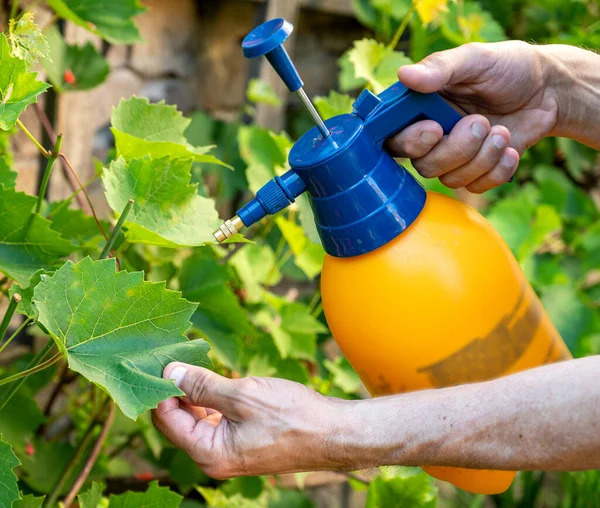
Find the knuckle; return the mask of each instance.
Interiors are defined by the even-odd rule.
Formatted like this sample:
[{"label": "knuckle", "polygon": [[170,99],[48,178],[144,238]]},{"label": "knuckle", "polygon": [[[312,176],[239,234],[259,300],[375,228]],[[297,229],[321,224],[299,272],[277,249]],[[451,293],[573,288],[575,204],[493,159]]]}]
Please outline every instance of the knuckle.
[{"label": "knuckle", "polygon": [[197,403],[201,403],[201,401],[205,400],[206,396],[214,382],[212,379],[203,372],[199,372],[192,377],[190,391],[189,395],[191,399]]},{"label": "knuckle", "polygon": [[421,160],[413,160],[412,162],[413,166],[418,172],[421,175],[426,178],[432,178],[438,176],[440,173],[438,165],[428,163],[427,161]]},{"label": "knuckle", "polygon": [[453,189],[457,189],[464,186],[465,182],[460,178],[447,174],[439,177],[440,182],[447,187]]}]

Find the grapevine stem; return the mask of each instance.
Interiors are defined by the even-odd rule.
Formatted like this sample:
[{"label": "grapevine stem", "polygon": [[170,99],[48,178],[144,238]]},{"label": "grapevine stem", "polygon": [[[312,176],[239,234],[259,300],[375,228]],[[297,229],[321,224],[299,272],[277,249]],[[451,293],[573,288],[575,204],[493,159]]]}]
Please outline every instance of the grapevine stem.
[{"label": "grapevine stem", "polygon": [[63,504],[65,508],[69,508],[83,485],[87,479],[93,467],[97,460],[115,417],[114,404],[111,400],[109,408],[109,413],[104,423],[100,433],[88,458],[83,468],[65,499]]},{"label": "grapevine stem", "polygon": [[14,19],[17,13],[19,5],[19,1],[17,0],[13,0],[11,6],[10,16],[9,19]]},{"label": "grapevine stem", "polygon": [[16,336],[32,321],[32,318],[27,318],[17,329],[0,347],[0,354],[5,349]]},{"label": "grapevine stem", "polygon": [[388,45],[389,49],[395,49],[406,29],[415,11],[416,7],[416,3],[413,1],[409,10],[403,19],[402,22],[396,31],[391,41]]},{"label": "grapevine stem", "polygon": [[[79,462],[81,457],[93,438],[97,420],[93,419],[87,429],[85,434],[70,461],[58,480],[49,496],[45,500],[43,504],[43,508],[47,508],[55,506],[62,490]],[[111,400],[107,398],[105,405]],[[104,405],[100,413],[104,413]]]},{"label": "grapevine stem", "polygon": [[[84,198],[76,192],[78,190],[77,183],[69,171],[63,160],[61,165],[64,176],[72,190],[78,202],[79,207],[84,211],[87,212],[86,202]],[[39,103],[35,102],[33,106],[39,119],[51,142],[55,142],[56,137],[49,119],[44,110]]]},{"label": "grapevine stem", "polygon": [[49,157],[50,153],[41,145],[33,135],[24,125],[18,118],[16,122],[16,123],[35,145],[40,151],[45,158]]},{"label": "grapevine stem", "polygon": [[[33,368],[40,364],[54,345],[53,339],[49,339],[47,343],[38,353],[32,360],[29,365],[29,369]],[[8,390],[6,394],[0,402],[0,411],[2,411],[6,405],[11,399],[19,389],[22,385],[26,378],[22,377],[18,382],[13,384]]]},{"label": "grapevine stem", "polygon": [[50,219],[60,211],[64,208],[69,206],[73,198],[79,197],[79,193],[82,192],[82,189],[87,188],[91,184],[96,181],[100,176],[96,175],[91,178],[86,182],[85,182],[81,188],[77,188],[74,192],[53,209],[51,213],[48,214],[47,218]]},{"label": "grapevine stem", "polygon": [[105,232],[98,218],[94,208],[92,204],[88,194],[73,168],[70,162],[64,153],[60,153],[59,155],[66,165],[76,180],[79,186],[85,197],[98,227],[105,239],[108,240],[108,237]]},{"label": "grapevine stem", "polygon": [[46,195],[48,185],[53,166],[55,162],[59,155],[63,137],[61,133],[56,137],[56,141],[48,159],[47,163],[40,188],[37,202],[35,212],[39,214],[40,212],[43,201]]},{"label": "grapevine stem", "polygon": [[135,201],[132,199],[130,199],[125,207],[116,224],[109,239],[108,239],[102,252],[100,255],[99,259],[105,259],[108,254],[112,248],[117,237]]},{"label": "grapevine stem", "polygon": [[0,380],[0,386],[26,377],[37,372],[41,371],[59,361],[63,354],[59,352],[48,360],[42,363],[24,371],[18,373],[12,376],[7,377]]},{"label": "grapevine stem", "polygon": [[10,300],[8,307],[0,324],[0,344],[3,340],[11,320],[19,303],[21,300],[21,295],[16,292]]}]

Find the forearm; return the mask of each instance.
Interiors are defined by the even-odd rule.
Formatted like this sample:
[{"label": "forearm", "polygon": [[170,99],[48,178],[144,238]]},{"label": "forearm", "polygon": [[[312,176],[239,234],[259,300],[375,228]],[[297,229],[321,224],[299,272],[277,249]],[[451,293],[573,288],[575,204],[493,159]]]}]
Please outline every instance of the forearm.
[{"label": "forearm", "polygon": [[580,470],[600,468],[600,356],[542,367],[492,381],[437,390],[430,390],[351,403],[352,408],[343,415],[345,426],[352,420],[353,432],[345,437],[346,445],[341,447],[350,469],[381,465],[433,465],[488,469],[525,470]]},{"label": "forearm", "polygon": [[600,55],[593,52],[566,45],[549,45],[538,47],[545,64],[547,86],[554,92],[559,108],[556,126],[551,134],[555,136],[569,137],[600,150],[600,123],[598,117],[600,108]]}]

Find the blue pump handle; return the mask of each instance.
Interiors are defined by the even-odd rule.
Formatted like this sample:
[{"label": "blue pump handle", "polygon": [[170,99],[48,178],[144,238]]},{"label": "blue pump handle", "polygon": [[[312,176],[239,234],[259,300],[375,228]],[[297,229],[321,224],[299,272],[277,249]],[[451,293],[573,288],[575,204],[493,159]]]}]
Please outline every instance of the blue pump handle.
[{"label": "blue pump handle", "polygon": [[427,119],[435,121],[441,125],[445,134],[449,133],[462,117],[445,101],[436,93],[423,94],[409,89],[400,82],[397,82],[376,96],[366,89],[361,93],[353,105],[354,112],[365,121],[364,126],[373,141],[378,144],[416,122]]},{"label": "blue pump handle", "polygon": [[244,39],[242,43],[243,54],[247,58],[255,58],[264,55],[292,93],[303,87],[303,82],[300,77],[287,52],[282,44],[289,36],[293,30],[293,25],[282,18],[274,18],[258,26],[249,33]]}]

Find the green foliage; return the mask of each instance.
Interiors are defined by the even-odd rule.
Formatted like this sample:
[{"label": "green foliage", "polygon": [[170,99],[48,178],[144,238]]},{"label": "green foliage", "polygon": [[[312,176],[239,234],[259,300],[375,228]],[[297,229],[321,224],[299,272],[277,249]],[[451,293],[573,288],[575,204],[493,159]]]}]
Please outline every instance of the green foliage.
[{"label": "green foliage", "polygon": [[14,502],[20,498],[19,491],[17,484],[17,478],[12,470],[21,464],[13,452],[10,445],[3,441],[1,434],[0,437],[0,484],[2,488],[0,490],[0,507],[5,508],[10,508]]},{"label": "green foliage", "polygon": [[145,10],[137,0],[107,0],[103,2],[96,2],[84,0],[47,0],[49,4],[57,15],[95,34],[112,43],[130,44],[141,41],[138,30],[131,19]]},{"label": "green foliage", "polygon": [[[178,360],[197,365],[209,366],[206,343],[202,340],[188,341],[183,335],[190,325],[188,320],[196,306],[182,299],[178,293],[164,289],[164,284],[144,282],[142,273],[117,272],[114,260],[93,261],[88,256],[77,264],[67,261],[52,277],[42,276],[42,282],[35,287],[33,301],[38,311],[38,320],[47,329],[62,353],[67,356],[70,368],[106,390],[127,416],[134,419],[146,410],[156,407],[157,403],[169,397],[184,394],[170,381],[162,378],[162,370],[171,361]],[[153,353],[148,356],[149,348]]]},{"label": "green foliage", "polygon": [[8,31],[8,38],[13,56],[17,57],[25,61],[28,67],[33,65],[40,59],[48,58],[49,54],[49,46],[48,42],[35,22],[33,13],[28,11],[24,13],[18,20],[10,19]]},{"label": "green foliage", "polygon": [[51,26],[45,33],[49,44],[49,58],[41,59],[49,80],[58,92],[75,90],[79,91],[93,88],[104,82],[110,71],[108,62],[90,42],[81,45],[71,45],[66,43],[60,32],[55,26]]},{"label": "green foliage", "polygon": [[220,222],[212,199],[201,196],[197,193],[197,184],[191,185],[191,159],[174,159],[169,157],[153,158],[148,156],[127,161],[121,156],[102,172],[102,180],[105,187],[108,203],[115,212],[121,213],[130,199],[134,199],[135,203],[125,222],[126,237],[130,242],[157,245],[165,247],[194,246],[215,241],[212,232],[219,227]]},{"label": "green foliage", "polygon": [[11,55],[11,51],[5,35],[0,33],[0,129],[9,130],[14,126],[20,114],[31,104],[37,102],[37,96],[48,89],[49,85],[36,79],[36,73],[27,71],[26,61],[16,56]]},{"label": "green foliage", "polygon": [[[317,283],[324,254],[306,195],[273,219],[262,221],[247,232],[247,243],[215,245],[211,232],[219,225],[217,210],[233,211],[272,177],[286,172],[293,139],[285,132],[275,133],[246,121],[253,107],[246,107],[237,122],[217,121],[201,111],[186,119],[174,106],[135,97],[122,100],[110,115],[116,149],[97,167],[112,214],[99,220],[107,234],[131,198],[135,200],[108,260],[96,260],[106,241],[94,218],[75,208],[74,198],[42,204],[42,214],[32,214],[37,198],[17,191],[9,137],[18,117],[48,86],[26,69],[39,57],[57,94],[90,89],[105,81],[110,69],[106,61],[92,44],[69,45],[52,23],[41,33],[27,10],[0,39],[0,268],[3,292],[22,295],[15,320],[33,319],[18,338],[50,340],[60,351],[63,363],[28,377],[0,412],[0,431],[11,446],[0,440],[1,475],[0,506],[38,507],[67,475],[59,496],[66,496],[83,464],[66,475],[66,467],[80,454],[87,459],[92,446],[79,450],[84,434],[96,420],[105,392],[117,403],[116,419],[77,501],[82,508],[143,506],[312,507],[305,493],[280,488],[271,478],[245,477],[219,482],[207,477],[184,452],[171,446],[154,427],[148,411],[163,399],[183,393],[161,375],[165,365],[174,359],[209,367],[226,376],[276,376],[303,383],[325,395],[355,399],[363,392],[360,380],[345,357],[332,356]],[[600,285],[596,276],[600,260],[600,212],[591,196],[598,183],[598,153],[569,140],[548,140],[529,150],[522,159],[515,182],[487,193],[478,206],[508,243],[572,352],[578,356],[600,353]],[[565,42],[600,48],[600,26],[591,2],[548,0],[434,2],[423,6],[407,0],[352,0],[358,18],[369,30],[340,57],[339,89],[314,99],[323,118],[351,112],[354,96],[365,87],[377,93],[396,81],[397,68],[439,50],[471,41],[492,41],[515,37],[542,42]],[[48,0],[56,15],[116,44],[140,40],[133,18],[144,10],[137,1]],[[366,491],[367,507],[436,506],[437,489],[429,476],[410,468],[383,468],[367,486],[351,479],[352,486]],[[554,506],[597,506],[598,474],[581,472],[553,477]],[[543,497],[542,475],[526,471],[506,494],[493,499],[501,506],[530,506]],[[169,488],[151,482],[146,491],[116,494],[98,479],[147,475],[148,467],[169,475]],[[280,106],[276,92],[260,80],[251,80],[245,95],[249,102]],[[2,371],[2,377],[17,375],[29,367],[34,354],[17,354]],[[484,506],[490,498],[460,495],[443,501],[443,506]],[[437,181],[419,178],[427,189],[460,196]],[[9,393],[10,384],[0,389],[0,401]],[[415,174],[410,161],[402,161]]]},{"label": "green foliage", "polygon": [[14,190],[0,187],[0,215],[4,218],[0,223],[0,272],[10,277],[23,286],[28,286],[31,275],[41,268],[48,270],[62,257],[67,255],[74,250],[73,245],[62,237],[59,233],[51,228],[51,222],[32,212],[36,198]]}]

